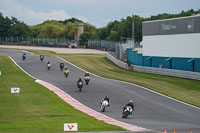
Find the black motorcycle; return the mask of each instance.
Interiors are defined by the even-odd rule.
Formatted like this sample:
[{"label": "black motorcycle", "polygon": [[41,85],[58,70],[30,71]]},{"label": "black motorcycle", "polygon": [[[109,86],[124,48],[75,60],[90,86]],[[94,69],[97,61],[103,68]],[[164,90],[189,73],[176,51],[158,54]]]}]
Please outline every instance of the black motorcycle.
[{"label": "black motorcycle", "polygon": [[77,82],[77,88],[78,86],[80,93],[82,91],[83,83],[83,82],[80,78]]},{"label": "black motorcycle", "polygon": [[122,114],[122,118],[127,118],[131,113],[132,115],[133,108],[130,106],[126,106],[123,111]]},{"label": "black motorcycle", "polygon": [[64,67],[64,63],[60,63],[60,70],[63,71]]},{"label": "black motorcycle", "polygon": [[42,53],[40,56],[40,60],[43,61],[44,59],[44,55]]}]

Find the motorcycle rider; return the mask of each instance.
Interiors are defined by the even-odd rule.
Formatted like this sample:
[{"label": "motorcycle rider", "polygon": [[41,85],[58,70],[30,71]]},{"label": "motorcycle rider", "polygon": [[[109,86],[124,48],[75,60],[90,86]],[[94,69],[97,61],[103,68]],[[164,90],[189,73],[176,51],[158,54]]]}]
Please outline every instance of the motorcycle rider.
[{"label": "motorcycle rider", "polygon": [[107,97],[106,95],[104,99],[102,99],[101,103],[101,105],[104,100],[108,101],[108,106],[110,106],[109,99],[108,95]]},{"label": "motorcycle rider", "polygon": [[64,73],[67,78],[69,74],[69,69],[66,65],[64,68]]},{"label": "motorcycle rider", "polygon": [[51,65],[50,61],[48,61],[47,64],[47,68],[50,69]]},{"label": "motorcycle rider", "polygon": [[85,75],[84,79],[86,83],[87,86],[90,80],[90,77],[88,72],[86,72]]},{"label": "motorcycle rider", "polygon": [[60,64],[60,68],[62,71],[64,67],[64,63],[61,62]]},{"label": "motorcycle rider", "polygon": [[26,58],[26,53],[23,53],[22,55],[22,59],[25,60]]},{"label": "motorcycle rider", "polygon": [[87,71],[85,74],[85,77],[90,75],[89,74]]},{"label": "motorcycle rider", "polygon": [[42,53],[40,56],[40,60],[43,61],[44,57],[44,55]]},{"label": "motorcycle rider", "polygon": [[51,64],[49,60],[47,63],[47,64]]},{"label": "motorcycle rider", "polygon": [[131,106],[133,111],[134,109],[133,100],[130,100],[128,104],[126,104],[126,105],[123,109],[123,113],[124,111],[125,110],[127,106]]},{"label": "motorcycle rider", "polygon": [[79,78],[79,80],[77,82],[77,86],[79,86],[79,82],[83,82],[81,78]]}]

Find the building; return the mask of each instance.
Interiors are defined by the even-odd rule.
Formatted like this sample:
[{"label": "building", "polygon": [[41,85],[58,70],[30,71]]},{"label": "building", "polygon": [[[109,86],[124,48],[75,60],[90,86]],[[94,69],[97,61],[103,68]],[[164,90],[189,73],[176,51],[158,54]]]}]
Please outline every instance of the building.
[{"label": "building", "polygon": [[144,66],[157,67],[190,71],[200,72],[200,17],[198,14],[197,16],[193,16],[177,18],[161,20],[143,22],[142,27],[143,41],[140,43],[143,47],[143,53],[138,55],[137,51],[127,50],[127,61],[132,64]]}]

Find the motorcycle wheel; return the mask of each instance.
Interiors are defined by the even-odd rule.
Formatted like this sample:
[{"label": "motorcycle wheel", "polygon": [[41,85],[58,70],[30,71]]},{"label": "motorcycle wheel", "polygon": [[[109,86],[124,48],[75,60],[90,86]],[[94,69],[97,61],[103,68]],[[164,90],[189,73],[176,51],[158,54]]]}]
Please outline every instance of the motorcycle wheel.
[{"label": "motorcycle wheel", "polygon": [[82,88],[80,86],[79,89],[80,93],[82,90]]},{"label": "motorcycle wheel", "polygon": [[68,74],[64,73],[64,74],[67,79],[68,75]]},{"label": "motorcycle wheel", "polygon": [[101,112],[105,112],[105,106],[102,105],[101,108]]},{"label": "motorcycle wheel", "polygon": [[124,112],[122,117],[125,118],[127,118],[129,114],[129,112],[125,111],[127,112]]}]

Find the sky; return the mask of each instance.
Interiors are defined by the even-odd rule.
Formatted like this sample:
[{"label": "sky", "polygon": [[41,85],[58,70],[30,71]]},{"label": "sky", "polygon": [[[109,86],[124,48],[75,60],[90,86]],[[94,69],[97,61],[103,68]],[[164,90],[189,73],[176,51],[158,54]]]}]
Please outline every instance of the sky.
[{"label": "sky", "polygon": [[165,13],[179,13],[183,10],[187,11],[188,10],[192,9],[196,10],[200,9],[200,0],[0,0],[0,12],[2,12],[4,16],[8,16],[10,18],[11,16],[15,17],[19,20],[24,22],[29,25],[39,24],[47,20],[63,20],[68,19],[74,17],[79,19],[85,22],[87,22],[97,27],[97,28],[101,27],[106,26],[108,22],[122,19],[128,17],[126,16],[138,15],[142,17],[150,17],[151,15],[155,15]]}]

